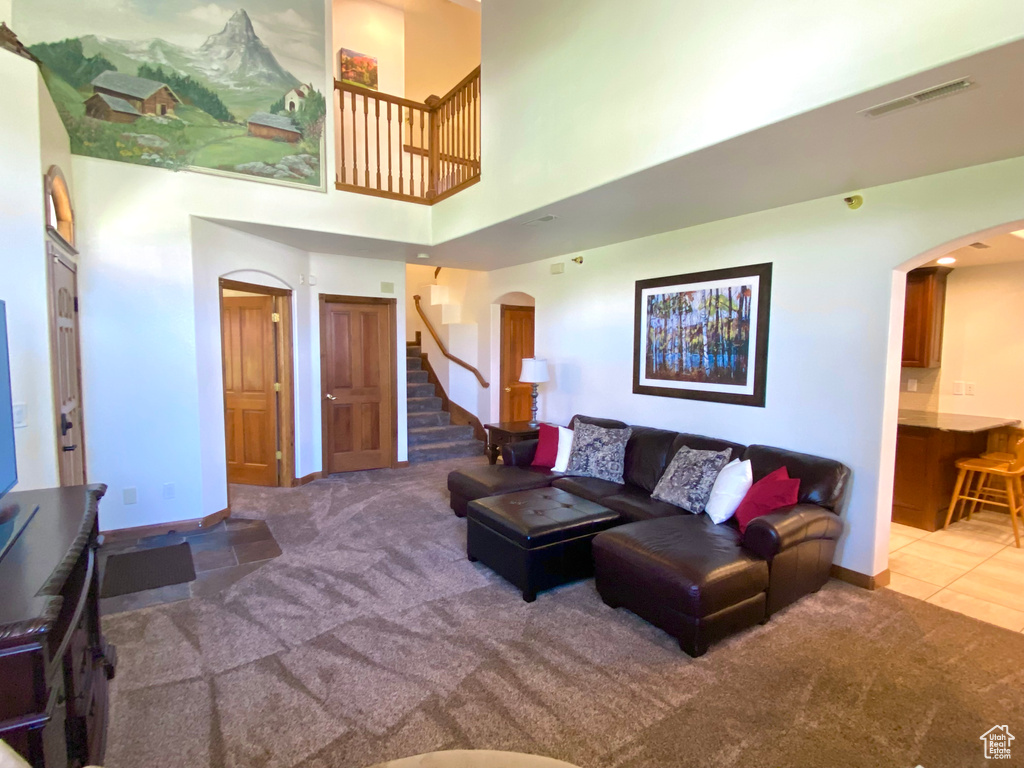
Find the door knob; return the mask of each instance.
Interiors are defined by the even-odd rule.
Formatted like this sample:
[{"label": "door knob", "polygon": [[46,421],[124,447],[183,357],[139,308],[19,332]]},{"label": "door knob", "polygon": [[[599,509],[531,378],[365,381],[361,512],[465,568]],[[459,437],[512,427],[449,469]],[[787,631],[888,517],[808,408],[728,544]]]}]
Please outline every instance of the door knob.
[{"label": "door knob", "polygon": [[513,387],[509,386],[505,388],[505,392],[509,392],[508,393],[512,392],[512,388]]},{"label": "door knob", "polygon": [[337,399],[336,397],[329,393],[328,393],[324,395],[326,399],[332,401],[336,401]]}]

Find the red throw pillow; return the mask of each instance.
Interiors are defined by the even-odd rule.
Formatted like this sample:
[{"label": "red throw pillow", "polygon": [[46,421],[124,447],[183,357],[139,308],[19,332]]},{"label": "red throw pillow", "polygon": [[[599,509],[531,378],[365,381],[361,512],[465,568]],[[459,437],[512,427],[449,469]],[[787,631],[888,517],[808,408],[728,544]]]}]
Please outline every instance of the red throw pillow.
[{"label": "red throw pillow", "polygon": [[559,437],[559,431],[557,427],[547,424],[539,424],[539,443],[533,460],[531,466],[550,469],[554,467],[557,457]]},{"label": "red throw pillow", "polygon": [[753,484],[741,502],[734,515],[741,533],[744,533],[749,523],[755,518],[769,514],[777,510],[798,503],[800,479],[790,479],[786,467],[782,467]]}]

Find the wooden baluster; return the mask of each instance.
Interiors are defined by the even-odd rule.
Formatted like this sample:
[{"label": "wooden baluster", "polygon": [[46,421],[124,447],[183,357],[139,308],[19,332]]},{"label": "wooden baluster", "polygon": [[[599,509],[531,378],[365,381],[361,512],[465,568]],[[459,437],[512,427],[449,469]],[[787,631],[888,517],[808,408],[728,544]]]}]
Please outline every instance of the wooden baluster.
[{"label": "wooden baluster", "polygon": [[380,100],[375,98],[376,135],[376,189],[382,189],[381,182],[381,164],[380,119]]},{"label": "wooden baluster", "polygon": [[[430,108],[429,117],[429,155],[428,168],[429,180],[425,197],[430,200],[437,196],[439,190],[440,152],[442,110],[438,109],[440,99],[432,94],[426,101],[426,105]],[[421,173],[422,171],[422,155],[421,157]]]},{"label": "wooden baluster", "polygon": [[345,153],[345,133],[344,129],[345,115],[345,91],[337,91],[339,98],[339,128],[340,164],[341,176],[340,180],[343,184],[347,182],[347,177]]},{"label": "wooden baluster", "polygon": [[404,173],[403,169],[404,141],[403,136],[405,117],[405,108],[400,106],[399,109],[398,134],[399,156],[399,194],[404,194]]},{"label": "wooden baluster", "polygon": [[356,97],[356,94],[352,93],[351,95],[352,111],[352,141],[353,171],[353,185],[357,186],[359,181],[358,168],[357,137]]},{"label": "wooden baluster", "polygon": [[391,119],[392,103],[387,101],[387,115],[388,157],[388,191],[393,193],[392,178],[392,158],[393,154],[392,145],[392,123]]},{"label": "wooden baluster", "polygon": [[471,154],[471,158],[474,164],[472,168],[473,175],[477,175],[479,172],[477,165],[477,141],[478,137],[477,130],[477,108],[478,104],[477,97],[477,81],[475,79],[472,84],[472,103],[471,126],[472,145]]},{"label": "wooden baluster", "polygon": [[369,162],[368,123],[368,97],[364,96],[364,163],[365,185],[368,189],[370,186]]},{"label": "wooden baluster", "polygon": [[466,88],[462,88],[459,94],[460,138],[459,155],[460,159],[459,172],[460,183],[466,180],[466,167],[465,163],[466,155],[467,131],[466,116]]}]

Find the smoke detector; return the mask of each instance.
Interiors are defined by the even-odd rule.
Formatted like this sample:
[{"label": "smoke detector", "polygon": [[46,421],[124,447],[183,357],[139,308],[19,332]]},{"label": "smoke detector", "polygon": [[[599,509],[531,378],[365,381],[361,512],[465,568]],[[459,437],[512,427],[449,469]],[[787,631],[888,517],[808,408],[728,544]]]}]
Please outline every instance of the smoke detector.
[{"label": "smoke detector", "polygon": [[875,118],[900,110],[959,93],[964,91],[975,85],[972,79],[965,77],[938,85],[861,110],[858,114],[862,114],[868,117]]}]

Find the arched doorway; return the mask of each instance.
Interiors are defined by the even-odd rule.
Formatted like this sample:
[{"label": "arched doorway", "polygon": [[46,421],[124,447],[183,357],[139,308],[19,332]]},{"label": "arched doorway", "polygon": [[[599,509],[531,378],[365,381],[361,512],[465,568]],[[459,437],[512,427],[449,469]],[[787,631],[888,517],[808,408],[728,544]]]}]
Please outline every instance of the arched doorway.
[{"label": "arched doorway", "polygon": [[55,233],[70,246],[75,247],[74,214],[67,182],[59,166],[53,165],[44,177],[46,225],[51,232]]},{"label": "arched doorway", "polygon": [[957,460],[991,453],[1024,423],[1024,404],[1018,383],[1024,376],[1024,343],[1017,341],[1024,318],[1024,221],[1020,220],[955,239],[908,260],[895,271],[884,436],[894,455],[891,508],[880,508],[879,528],[886,531],[891,589],[1004,627],[1019,619],[1024,629],[1024,603],[1018,586],[1024,573],[1015,573],[1013,564],[1021,557],[1015,539],[1005,496],[989,495],[977,480],[968,494],[979,502],[958,505],[957,512],[972,511],[971,516],[954,514],[947,529],[946,523],[958,479]]}]

